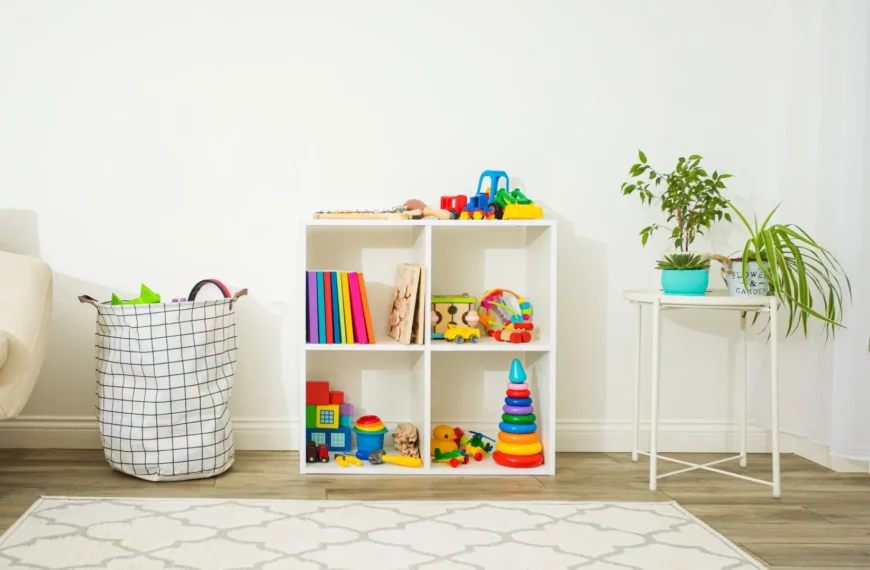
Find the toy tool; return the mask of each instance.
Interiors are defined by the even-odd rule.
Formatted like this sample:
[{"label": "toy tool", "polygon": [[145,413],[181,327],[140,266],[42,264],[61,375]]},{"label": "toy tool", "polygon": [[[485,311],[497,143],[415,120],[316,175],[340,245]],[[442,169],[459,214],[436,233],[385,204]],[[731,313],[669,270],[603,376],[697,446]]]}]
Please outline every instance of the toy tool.
[{"label": "toy tool", "polygon": [[377,450],[369,453],[368,459],[371,464],[376,465],[386,463],[407,467],[416,468],[422,467],[422,459],[418,457],[387,455],[384,450]]},{"label": "toy tool", "polygon": [[335,457],[336,463],[340,466],[344,468],[348,467],[349,465],[362,466],[361,460],[351,455],[341,454],[336,454]]}]

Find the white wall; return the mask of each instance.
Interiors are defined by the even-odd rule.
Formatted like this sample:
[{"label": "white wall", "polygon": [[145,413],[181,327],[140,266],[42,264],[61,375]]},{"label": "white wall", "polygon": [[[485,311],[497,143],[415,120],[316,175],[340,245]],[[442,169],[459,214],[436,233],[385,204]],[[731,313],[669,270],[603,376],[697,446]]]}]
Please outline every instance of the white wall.
[{"label": "white wall", "polygon": [[[288,318],[301,295],[295,288],[297,221],[319,207],[386,207],[416,196],[435,203],[441,194],[472,193],[481,169],[504,169],[560,223],[560,443],[564,449],[627,448],[630,402],[632,311],[621,299],[622,289],[657,286],[654,259],[666,246],[660,239],[641,249],[637,232],[659,216],[618,192],[639,146],[659,168],[670,168],[680,154],[702,153],[713,168],[734,173],[729,195],[762,214],[784,198],[783,215],[813,231],[817,216],[818,123],[822,98],[819,4],[808,1],[564,2],[407,3],[153,2],[147,8],[129,2],[4,2],[0,7],[0,248],[40,254],[55,270],[55,314],[48,360],[19,430],[0,439],[51,437],[51,444],[70,437],[68,428],[90,429],[94,411],[93,308],[77,304],[76,295],[134,291],[142,281],[167,297],[184,295],[195,281],[212,275],[252,293],[240,307],[241,348],[233,412],[248,433],[241,445],[274,445],[295,422],[296,329]],[[735,418],[729,350],[734,347],[734,317],[667,318],[663,416],[667,448],[714,448],[728,442]],[[784,380],[821,371],[818,352],[791,340],[781,354]],[[711,249],[728,254],[744,237],[736,226],[714,232]],[[763,377],[766,363],[750,369]]]}]

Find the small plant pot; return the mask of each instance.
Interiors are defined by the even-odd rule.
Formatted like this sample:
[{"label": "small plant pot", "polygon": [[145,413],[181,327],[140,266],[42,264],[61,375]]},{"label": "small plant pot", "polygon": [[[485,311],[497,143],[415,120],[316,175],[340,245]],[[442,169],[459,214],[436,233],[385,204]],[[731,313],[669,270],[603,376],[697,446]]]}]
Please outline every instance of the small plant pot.
[{"label": "small plant pot", "polygon": [[731,259],[728,264],[723,264],[722,273],[728,287],[729,295],[734,296],[768,296],[770,291],[768,280],[757,261],[748,261],[747,266],[745,284],[744,286],[742,259]]},{"label": "small plant pot", "polygon": [[661,270],[661,283],[663,291],[667,295],[698,296],[704,296],[709,282],[709,269],[678,270],[670,269]]}]

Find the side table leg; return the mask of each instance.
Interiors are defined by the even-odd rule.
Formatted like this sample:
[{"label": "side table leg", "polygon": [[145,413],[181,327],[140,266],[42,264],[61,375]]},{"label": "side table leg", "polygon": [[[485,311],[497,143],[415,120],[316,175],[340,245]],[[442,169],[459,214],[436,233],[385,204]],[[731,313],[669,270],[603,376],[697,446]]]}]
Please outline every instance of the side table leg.
[{"label": "side table leg", "polygon": [[651,386],[650,425],[650,449],[649,453],[650,461],[650,476],[649,487],[651,491],[657,491],[657,435],[659,378],[660,374],[660,331],[661,325],[660,321],[661,301],[657,297],[652,306],[652,363]]},{"label": "side table leg", "polygon": [[741,422],[740,427],[740,467],[747,467],[747,362],[748,358],[747,351],[747,313],[742,311],[740,323],[740,345],[739,350],[740,356],[738,378],[738,395],[739,401]]},{"label": "side table leg", "polygon": [[636,327],[635,350],[635,357],[634,400],[633,422],[632,443],[632,462],[638,462],[639,440],[640,393],[641,368],[642,328],[642,305],[637,303]]},{"label": "side table leg", "polygon": [[773,495],[776,499],[781,497],[779,438],[779,408],[778,369],[778,330],[777,315],[778,301],[775,296],[771,296],[770,301],[770,352],[771,416],[772,446],[772,461]]}]

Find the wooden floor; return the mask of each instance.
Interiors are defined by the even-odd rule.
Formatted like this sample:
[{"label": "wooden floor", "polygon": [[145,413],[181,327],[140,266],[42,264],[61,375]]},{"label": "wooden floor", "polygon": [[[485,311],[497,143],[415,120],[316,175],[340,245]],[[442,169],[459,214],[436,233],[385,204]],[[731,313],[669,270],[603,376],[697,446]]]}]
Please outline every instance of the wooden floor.
[{"label": "wooden floor", "polygon": [[[660,492],[648,492],[648,462],[632,463],[628,454],[558,454],[556,477],[440,477],[300,476],[295,452],[240,452],[231,471],[217,478],[177,483],[149,483],[119,474],[108,467],[100,450],[0,450],[0,533],[6,529],[40,496],[125,496],[374,500],[387,499],[552,500],[675,501],[772,568],[807,569],[870,568],[870,474],[837,474],[796,456],[783,455],[783,499],[773,499],[767,487],[697,471],[660,481]],[[760,478],[769,478],[770,457],[750,456],[749,467],[741,471]],[[712,461],[716,455],[693,454],[680,456],[691,461]]]}]

